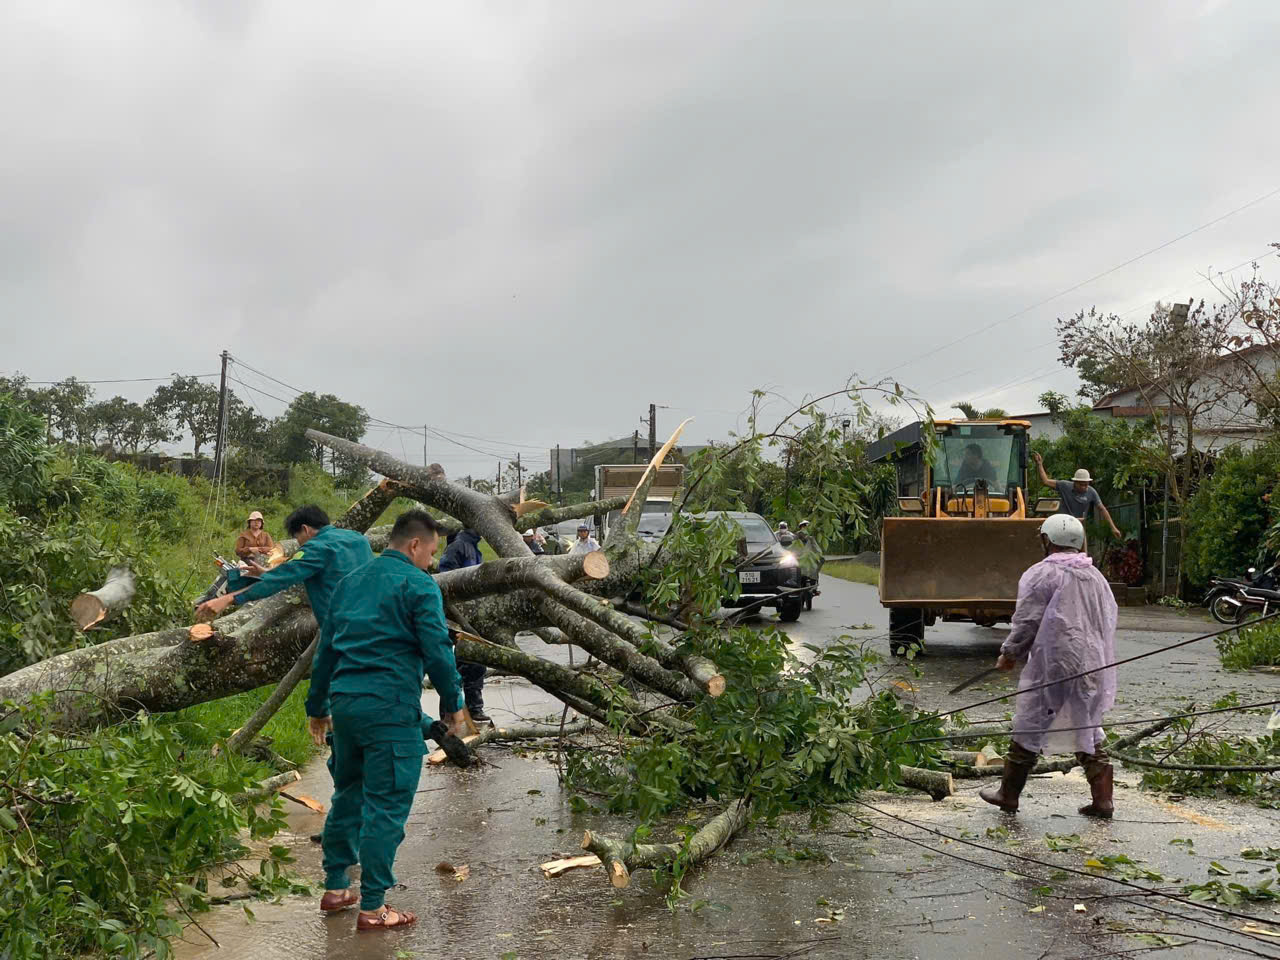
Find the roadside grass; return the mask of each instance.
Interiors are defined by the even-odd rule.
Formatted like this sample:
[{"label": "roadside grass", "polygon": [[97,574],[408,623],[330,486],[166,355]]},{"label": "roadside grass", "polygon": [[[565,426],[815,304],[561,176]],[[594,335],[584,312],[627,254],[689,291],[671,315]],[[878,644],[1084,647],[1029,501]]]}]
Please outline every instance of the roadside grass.
[{"label": "roadside grass", "polygon": [[[187,708],[158,718],[159,722],[177,727],[184,740],[198,750],[210,751],[216,742],[224,739],[241,726],[275,689],[273,684],[255,690]],[[283,758],[302,767],[316,752],[306,728],[305,701],[310,682],[303,680],[263,729],[261,736],[272,737],[271,749]],[[274,773],[263,764],[264,777]]]},{"label": "roadside grass", "polygon": [[1280,666],[1280,630],[1271,623],[1252,627],[1243,628],[1236,632],[1220,635],[1215,641],[1223,667],[1229,671],[1245,670],[1257,666]]},{"label": "roadside grass", "polygon": [[850,581],[873,586],[879,586],[879,568],[851,561],[837,561],[824,564],[821,569],[822,574],[833,576]]}]

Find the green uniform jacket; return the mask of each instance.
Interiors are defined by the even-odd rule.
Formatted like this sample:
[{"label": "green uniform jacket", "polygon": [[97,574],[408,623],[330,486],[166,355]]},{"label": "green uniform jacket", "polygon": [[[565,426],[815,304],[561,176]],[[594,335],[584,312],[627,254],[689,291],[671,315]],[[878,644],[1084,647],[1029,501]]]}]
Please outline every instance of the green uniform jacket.
[{"label": "green uniform jacket", "polygon": [[322,630],[313,663],[311,682],[306,708],[309,716],[327,716],[329,697],[334,694],[371,694],[391,703],[421,704],[423,675],[429,676],[441,699],[442,708],[455,713],[465,702],[445,619],[441,592],[432,577],[415,567],[404,553],[389,549],[344,579],[333,596],[330,613]]},{"label": "green uniform jacket", "polygon": [[357,569],[373,560],[373,553],[365,536],[357,532],[326,525],[285,563],[263,575],[257,584],[234,598],[237,604],[263,599],[299,583],[303,583],[318,624],[324,626],[332,597],[341,580]]}]

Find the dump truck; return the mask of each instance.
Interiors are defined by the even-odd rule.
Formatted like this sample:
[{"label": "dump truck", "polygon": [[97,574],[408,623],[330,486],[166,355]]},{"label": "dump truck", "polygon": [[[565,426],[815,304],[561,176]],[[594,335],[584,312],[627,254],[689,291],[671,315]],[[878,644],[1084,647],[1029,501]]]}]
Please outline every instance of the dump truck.
[{"label": "dump truck", "polygon": [[925,628],[937,622],[967,621],[986,626],[1010,620],[1016,604],[1018,583],[1023,572],[1043,557],[1038,531],[1042,518],[1058,511],[1058,500],[1027,501],[1028,420],[1001,419],[997,420],[941,420],[917,422],[888,435],[868,448],[869,460],[892,463],[897,473],[899,515],[884,518],[882,526],[879,594],[881,605],[889,609],[890,647],[895,656],[924,646]]},{"label": "dump truck", "polygon": [[[647,464],[625,464],[621,465],[596,465],[594,499],[599,500],[632,494],[647,468]],[[669,514],[673,512],[675,499],[683,482],[685,468],[683,464],[663,464],[658,469],[642,509],[644,514]],[[608,537],[610,526],[620,518],[621,510],[615,510],[606,515],[595,517],[597,536],[601,543]]]}]

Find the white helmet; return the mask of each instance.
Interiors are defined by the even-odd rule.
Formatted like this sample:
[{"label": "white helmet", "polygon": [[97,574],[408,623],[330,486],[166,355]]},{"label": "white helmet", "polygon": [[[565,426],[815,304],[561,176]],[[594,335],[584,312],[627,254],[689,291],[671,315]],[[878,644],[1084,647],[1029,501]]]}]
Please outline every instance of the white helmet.
[{"label": "white helmet", "polygon": [[1040,534],[1044,536],[1052,543],[1058,546],[1079,549],[1083,547],[1085,540],[1085,532],[1082,523],[1076,518],[1066,514],[1056,514],[1045,520],[1040,529]]},{"label": "white helmet", "polygon": [[789,529],[788,525],[786,521],[783,521],[778,524],[778,530],[785,530]]}]

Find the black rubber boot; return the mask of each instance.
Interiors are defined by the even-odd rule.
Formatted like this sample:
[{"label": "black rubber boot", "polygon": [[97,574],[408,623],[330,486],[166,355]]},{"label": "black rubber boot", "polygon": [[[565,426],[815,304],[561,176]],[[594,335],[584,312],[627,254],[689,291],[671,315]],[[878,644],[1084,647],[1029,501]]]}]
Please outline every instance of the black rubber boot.
[{"label": "black rubber boot", "polygon": [[1114,767],[1109,763],[1088,764],[1085,771],[1091,790],[1092,800],[1090,804],[1081,807],[1078,811],[1081,815],[1109,820],[1113,818],[1114,810],[1113,792],[1114,788]]},{"label": "black rubber boot", "polygon": [[1016,813],[1019,806],[1019,797],[1034,766],[1034,762],[1015,762],[1006,757],[1000,788],[989,788],[981,790],[979,796],[986,802],[996,806],[1006,813]]}]

